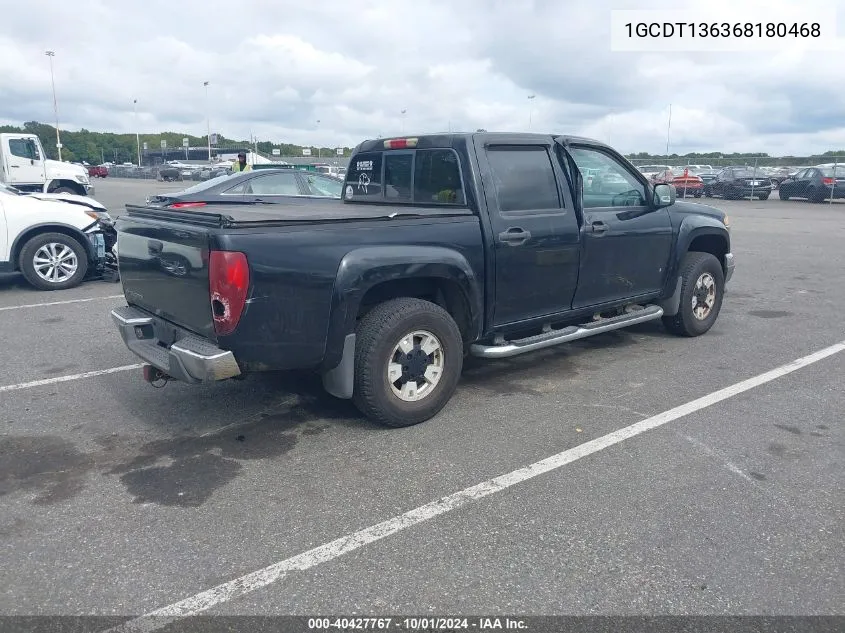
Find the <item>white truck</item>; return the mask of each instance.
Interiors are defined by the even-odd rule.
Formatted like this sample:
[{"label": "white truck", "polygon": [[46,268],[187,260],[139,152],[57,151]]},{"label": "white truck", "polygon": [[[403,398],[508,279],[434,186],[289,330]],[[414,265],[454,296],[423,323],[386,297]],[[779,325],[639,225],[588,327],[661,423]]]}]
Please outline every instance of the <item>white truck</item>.
[{"label": "white truck", "polygon": [[88,277],[104,274],[109,252],[113,247],[116,236],[113,229],[113,221],[104,206],[90,197],[60,193],[25,193],[15,188],[0,184],[0,273],[20,272],[33,287],[42,290],[60,290],[74,287]]},{"label": "white truck", "polygon": [[25,192],[58,193],[85,195],[94,195],[87,170],[81,165],[47,159],[39,138],[32,134],[1,133],[0,138],[0,182]]}]

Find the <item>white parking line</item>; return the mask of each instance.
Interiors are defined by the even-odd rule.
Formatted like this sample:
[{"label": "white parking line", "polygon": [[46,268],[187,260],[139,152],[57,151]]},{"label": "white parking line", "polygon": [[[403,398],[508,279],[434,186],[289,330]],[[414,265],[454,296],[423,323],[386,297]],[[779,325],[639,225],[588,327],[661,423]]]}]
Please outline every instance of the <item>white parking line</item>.
[{"label": "white parking line", "polygon": [[100,300],[124,298],[124,295],[114,295],[99,297],[69,300],[50,302],[38,303],[4,307],[0,307],[0,312],[21,309],[62,305],[63,305]]},{"label": "white parking line", "polygon": [[48,385],[76,380],[137,369],[143,367],[143,364],[131,364],[133,365],[120,366],[102,370],[97,370],[76,374],[57,377],[16,384],[12,385],[0,386],[0,392],[13,391]]},{"label": "white parking line", "polygon": [[116,632],[149,632],[166,626],[178,618],[197,614],[283,579],[290,571],[303,571],[334,559],[423,522],[571,463],[643,433],[716,404],[845,350],[844,341],[756,376],[727,387],[519,469],[457,492],[384,521],[217,586],[124,623],[109,630]]}]

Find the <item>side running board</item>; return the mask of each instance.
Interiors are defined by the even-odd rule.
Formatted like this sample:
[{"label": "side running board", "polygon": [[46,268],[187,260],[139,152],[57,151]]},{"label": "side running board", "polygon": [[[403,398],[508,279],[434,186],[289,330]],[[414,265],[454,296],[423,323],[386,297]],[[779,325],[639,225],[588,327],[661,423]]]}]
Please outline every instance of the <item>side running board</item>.
[{"label": "side running board", "polygon": [[660,318],[664,313],[661,307],[654,305],[649,305],[629,313],[584,324],[570,326],[557,330],[553,330],[529,337],[506,342],[500,345],[473,344],[470,349],[472,355],[484,358],[503,358],[510,357],[611,331]]}]

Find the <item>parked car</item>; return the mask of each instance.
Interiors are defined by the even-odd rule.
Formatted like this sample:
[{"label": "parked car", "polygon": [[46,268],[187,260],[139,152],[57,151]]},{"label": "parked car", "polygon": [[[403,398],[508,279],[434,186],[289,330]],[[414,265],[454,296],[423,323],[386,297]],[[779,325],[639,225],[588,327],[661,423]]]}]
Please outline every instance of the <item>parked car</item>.
[{"label": "parked car", "polygon": [[0,183],[0,273],[21,272],[29,284],[39,290],[59,290],[75,287],[86,278],[104,272],[109,248],[106,233],[111,231],[111,218],[103,206],[89,197],[76,194],[59,194],[27,193]]},{"label": "parked car", "polygon": [[[672,185],[654,185],[614,148],[590,139],[532,134],[464,133],[364,141],[354,149],[341,199],[281,201],[258,208],[229,204],[199,211],[129,205],[117,221],[120,271],[127,305],[111,312],[124,344],[145,363],[145,381],[214,382],[269,370],[316,371],[327,391],[338,398],[350,398],[367,417],[392,427],[408,426],[428,420],[445,406],[458,386],[465,354],[491,359],[510,357],[659,318],[671,333],[693,337],[705,334],[716,321],[734,264],[726,213],[706,205],[677,201]],[[622,182],[616,191],[587,192],[582,177],[587,168],[617,174]],[[172,272],[171,252],[193,263],[191,270]]]},{"label": "parked car", "polygon": [[163,165],[158,171],[157,180],[167,182],[183,180],[182,174],[179,168],[168,165]]},{"label": "parked car", "polygon": [[702,196],[704,189],[704,183],[702,179],[696,175],[688,168],[683,167],[677,168],[671,170],[672,175],[671,184],[675,186],[678,196],[682,198],[692,197],[699,198]]},{"label": "parked car", "polygon": [[653,184],[657,182],[670,182],[672,167],[665,165],[644,165],[636,167]]},{"label": "parked car", "polygon": [[255,203],[271,203],[285,197],[319,197],[340,198],[344,181],[333,177],[295,169],[263,169],[227,175],[221,175],[178,192],[168,192],[152,196],[147,199],[147,204],[159,207],[181,208],[198,207],[213,204]]},{"label": "parked car", "polygon": [[792,198],[805,198],[809,201],[818,203],[830,199],[845,199],[845,165],[806,168],[784,180],[779,187],[779,196],[783,201]]},{"label": "parked car", "polygon": [[721,170],[706,170],[697,172],[696,175],[703,181],[704,188],[706,192],[706,186],[717,178]]},{"label": "parked car", "polygon": [[761,200],[769,199],[772,189],[772,184],[770,180],[752,168],[740,167],[729,167],[722,170],[715,179],[704,185],[704,195],[708,197],[720,196],[726,199],[733,200],[744,198],[755,197]]},{"label": "parked car", "polygon": [[108,169],[105,165],[93,166],[89,165],[87,168],[90,177],[105,178],[109,175]]}]

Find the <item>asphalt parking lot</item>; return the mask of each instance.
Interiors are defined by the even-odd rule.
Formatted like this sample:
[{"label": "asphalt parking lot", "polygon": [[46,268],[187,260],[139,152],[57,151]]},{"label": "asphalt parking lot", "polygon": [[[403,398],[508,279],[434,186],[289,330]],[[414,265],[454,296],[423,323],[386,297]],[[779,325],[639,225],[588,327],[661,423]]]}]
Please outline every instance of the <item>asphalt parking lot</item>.
[{"label": "asphalt parking lot", "polygon": [[[123,303],[119,284],[96,282],[58,293],[35,292],[13,276],[0,278],[0,319],[4,351],[0,377],[0,613],[7,615],[99,614],[140,615],[194,597],[210,614],[674,614],[789,615],[842,614],[845,601],[845,507],[843,454],[845,397],[845,354],[842,316],[845,312],[845,205],[779,201],[774,194],[769,201],[709,201],[730,213],[737,267],[717,325],[703,338],[683,339],[668,335],[659,324],[647,324],[507,361],[471,361],[455,398],[437,418],[416,427],[390,431],[363,421],[350,404],[330,399],[312,378],[271,374],[202,388],[173,384],[157,390],[142,381],[137,359],[125,349],[109,318],[110,309]],[[565,451],[572,460],[490,492],[481,498],[397,520],[404,513]],[[674,414],[654,428],[581,455],[584,444],[822,350],[827,354]],[[117,216],[124,203],[190,183],[98,180],[96,196]],[[392,519],[390,535],[377,539],[354,533]],[[299,555],[352,534],[333,549]],[[213,588],[238,580],[239,591]]]}]

